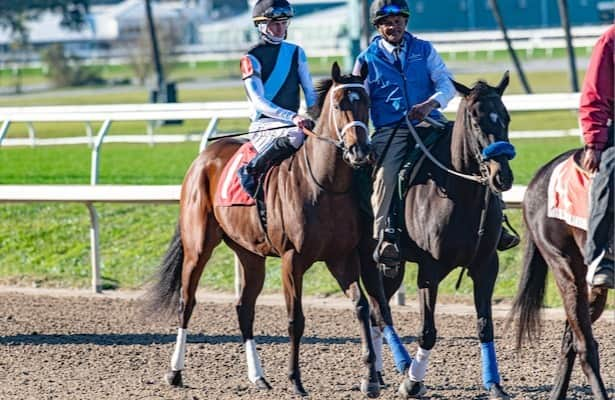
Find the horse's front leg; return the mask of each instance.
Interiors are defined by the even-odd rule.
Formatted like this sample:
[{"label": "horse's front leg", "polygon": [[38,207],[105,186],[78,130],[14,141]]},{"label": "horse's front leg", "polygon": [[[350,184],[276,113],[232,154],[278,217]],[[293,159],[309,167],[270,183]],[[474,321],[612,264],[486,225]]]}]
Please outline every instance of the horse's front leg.
[{"label": "horse's front leg", "polygon": [[470,272],[473,282],[473,288],[474,300],[477,316],[477,331],[480,342],[481,350],[482,373],[483,385],[488,392],[490,400],[506,400],[511,397],[503,390],[499,373],[494,340],[494,333],[492,315],[492,296],[499,267],[497,255],[494,250],[493,254],[479,267]]},{"label": "horse's front leg", "polygon": [[359,247],[361,262],[361,278],[370,301],[372,320],[372,340],[376,357],[376,368],[381,386],[385,386],[382,376],[383,364],[382,358],[383,336],[386,338],[393,355],[395,366],[399,373],[404,374],[410,366],[412,360],[395,330],[389,303],[392,296],[399,288],[402,283],[404,274],[404,267],[402,266],[394,278],[385,278],[372,259],[373,247],[368,244],[361,243]]},{"label": "horse's front leg", "polygon": [[372,333],[370,325],[370,308],[366,297],[362,291],[359,284],[360,266],[358,253],[354,252],[346,259],[340,259],[327,261],[327,265],[330,271],[337,281],[343,291],[352,301],[361,329],[360,333],[362,346],[363,361],[367,369],[367,377],[361,381],[361,391],[371,398],[375,398],[379,396],[380,392],[380,381],[378,377],[376,365],[377,360],[372,339]]},{"label": "horse's front leg", "polygon": [[293,386],[294,393],[303,396],[309,395],[304,388],[302,383],[299,365],[299,350],[301,338],[304,332],[305,323],[305,319],[302,308],[302,285],[303,275],[308,267],[292,249],[282,255],[282,280],[288,319],[288,330],[291,348],[288,369],[288,376]]},{"label": "horse's front leg", "polygon": [[418,348],[415,357],[412,361],[408,372],[408,376],[401,384],[398,391],[402,395],[408,398],[418,398],[424,395],[427,391],[423,382],[426,375],[430,353],[436,342],[437,332],[435,324],[435,308],[440,277],[436,276],[436,272],[441,268],[433,263],[420,263],[419,268],[418,285],[419,305],[421,317],[421,330],[418,337]]}]

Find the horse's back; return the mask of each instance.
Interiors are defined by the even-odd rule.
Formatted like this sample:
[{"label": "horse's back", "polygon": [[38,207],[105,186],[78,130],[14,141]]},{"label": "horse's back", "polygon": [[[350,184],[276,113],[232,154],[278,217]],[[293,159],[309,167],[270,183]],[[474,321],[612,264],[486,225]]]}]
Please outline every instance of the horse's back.
[{"label": "horse's back", "polygon": [[573,154],[582,151],[579,149],[571,149],[557,156],[538,169],[534,176],[529,183],[526,190],[522,204],[523,204],[524,213],[534,213],[539,210],[543,210],[546,216],[549,181],[555,168],[562,162],[567,159]]}]

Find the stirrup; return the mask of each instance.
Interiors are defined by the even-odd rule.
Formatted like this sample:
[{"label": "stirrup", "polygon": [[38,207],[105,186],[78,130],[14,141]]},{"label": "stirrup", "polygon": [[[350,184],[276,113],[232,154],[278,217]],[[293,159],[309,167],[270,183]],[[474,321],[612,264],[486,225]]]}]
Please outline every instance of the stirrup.
[{"label": "stirrup", "polygon": [[[502,226],[501,234],[497,246],[497,250],[504,251],[516,247],[520,242],[520,237],[516,231],[511,225],[506,215],[503,215],[503,221],[506,226]],[[509,232],[507,228],[509,228],[513,233]]]},{"label": "stirrup", "polygon": [[373,257],[375,262],[387,266],[398,266],[401,262],[401,256],[399,248],[397,244],[397,239],[396,230],[393,228],[386,228],[382,233],[379,241],[374,252]]}]

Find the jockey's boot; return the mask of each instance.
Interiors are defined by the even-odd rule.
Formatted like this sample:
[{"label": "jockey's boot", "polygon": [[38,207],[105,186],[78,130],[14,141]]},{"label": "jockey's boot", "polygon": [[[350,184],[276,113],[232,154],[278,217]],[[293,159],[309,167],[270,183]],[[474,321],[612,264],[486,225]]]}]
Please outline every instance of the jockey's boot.
[{"label": "jockey's boot", "polygon": [[259,186],[259,182],[263,176],[272,165],[279,162],[293,154],[295,150],[287,136],[277,138],[266,148],[255,156],[250,162],[243,166],[238,171],[239,178],[242,187],[252,198],[256,197]]},{"label": "jockey's boot", "polygon": [[497,248],[500,251],[508,250],[517,246],[520,242],[520,237],[515,234],[513,234],[506,229],[506,227],[502,226],[501,233],[498,243]]},{"label": "jockey's boot", "polygon": [[595,270],[594,275],[592,279],[591,286],[595,288],[615,289],[615,262],[613,258],[613,254],[607,254],[603,253],[591,264],[597,263]]}]

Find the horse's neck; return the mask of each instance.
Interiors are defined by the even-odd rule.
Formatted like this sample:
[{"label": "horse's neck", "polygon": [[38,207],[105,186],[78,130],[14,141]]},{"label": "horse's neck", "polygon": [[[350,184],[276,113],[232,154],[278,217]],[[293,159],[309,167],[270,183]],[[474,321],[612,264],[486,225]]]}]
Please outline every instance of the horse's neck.
[{"label": "horse's neck", "polygon": [[[343,192],[349,189],[352,182],[352,170],[343,160],[337,148],[332,142],[315,138],[310,138],[304,145],[309,164],[304,167],[310,169],[313,177],[307,176],[307,180],[318,190],[322,190],[319,185],[323,187],[329,192]],[[328,137],[332,141],[336,141],[338,137],[334,134],[330,136],[328,133],[334,132],[334,128],[328,126],[329,117],[323,114],[314,130],[322,137]],[[309,175],[310,171],[306,171]]]},{"label": "horse's neck", "polygon": [[471,143],[472,134],[468,131],[472,130],[468,112],[466,101],[462,99],[459,105],[459,109],[456,115],[456,119],[452,133],[451,146],[451,164],[456,171],[464,173],[477,173],[479,170],[479,166],[474,149]]}]

